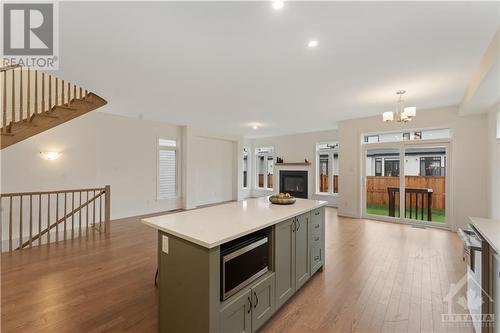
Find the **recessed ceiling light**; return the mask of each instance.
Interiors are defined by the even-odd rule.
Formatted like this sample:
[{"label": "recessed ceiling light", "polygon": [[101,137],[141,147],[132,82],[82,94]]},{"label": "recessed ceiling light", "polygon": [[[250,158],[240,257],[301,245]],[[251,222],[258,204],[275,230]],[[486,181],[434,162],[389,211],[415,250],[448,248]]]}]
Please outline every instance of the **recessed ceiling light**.
[{"label": "recessed ceiling light", "polygon": [[316,40],[310,40],[307,45],[310,48],[314,48],[318,46],[318,41]]},{"label": "recessed ceiling light", "polygon": [[258,128],[257,124],[256,126],[255,124],[252,128],[255,130],[259,129]]},{"label": "recessed ceiling light", "polygon": [[282,1],[273,1],[272,5],[275,10],[281,10],[284,6],[284,2]]}]

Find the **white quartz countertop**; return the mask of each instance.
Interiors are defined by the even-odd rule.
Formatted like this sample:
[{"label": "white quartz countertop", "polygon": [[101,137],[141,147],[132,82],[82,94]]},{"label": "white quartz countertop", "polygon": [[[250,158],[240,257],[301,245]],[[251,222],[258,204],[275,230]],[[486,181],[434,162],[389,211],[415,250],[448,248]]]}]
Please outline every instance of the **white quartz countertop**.
[{"label": "white quartz countertop", "polygon": [[500,220],[496,220],[483,218],[474,217],[470,217],[471,223],[477,230],[481,235],[490,245],[494,249],[497,254],[500,254]]},{"label": "white quartz countertop", "polygon": [[237,238],[278,223],[301,214],[326,205],[326,201],[299,199],[292,205],[275,205],[270,203],[267,197],[261,197],[234,202],[198,209],[191,210],[149,218],[143,219],[142,222],[154,228],[207,248],[212,248]]}]

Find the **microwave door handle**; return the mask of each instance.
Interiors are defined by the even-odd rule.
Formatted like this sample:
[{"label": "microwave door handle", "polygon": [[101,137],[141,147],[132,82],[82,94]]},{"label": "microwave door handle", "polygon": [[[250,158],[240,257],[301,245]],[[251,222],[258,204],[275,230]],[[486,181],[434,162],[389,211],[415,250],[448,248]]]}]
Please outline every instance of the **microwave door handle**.
[{"label": "microwave door handle", "polygon": [[268,238],[266,237],[265,237],[256,242],[250,244],[246,246],[228,254],[224,256],[223,257],[223,262],[225,263],[235,258],[264,244],[268,242]]}]

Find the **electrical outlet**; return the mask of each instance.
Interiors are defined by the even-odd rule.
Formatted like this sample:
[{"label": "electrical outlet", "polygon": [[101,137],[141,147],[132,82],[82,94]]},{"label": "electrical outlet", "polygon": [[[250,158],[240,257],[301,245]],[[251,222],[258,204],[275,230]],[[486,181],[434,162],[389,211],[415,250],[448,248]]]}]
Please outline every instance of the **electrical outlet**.
[{"label": "electrical outlet", "polygon": [[169,253],[169,238],[167,236],[163,235],[162,238],[162,251],[167,254]]}]

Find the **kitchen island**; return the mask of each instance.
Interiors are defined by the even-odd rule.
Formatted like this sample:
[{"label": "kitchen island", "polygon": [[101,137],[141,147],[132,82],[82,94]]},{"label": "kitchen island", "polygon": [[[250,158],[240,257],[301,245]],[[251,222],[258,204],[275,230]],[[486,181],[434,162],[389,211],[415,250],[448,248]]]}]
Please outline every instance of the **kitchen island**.
[{"label": "kitchen island", "polygon": [[158,230],[159,304],[159,332],[255,332],[315,273],[323,269],[325,248],[324,223],[326,201],[298,199],[294,205],[274,205],[269,202],[267,196],[145,219],[141,221]]}]

